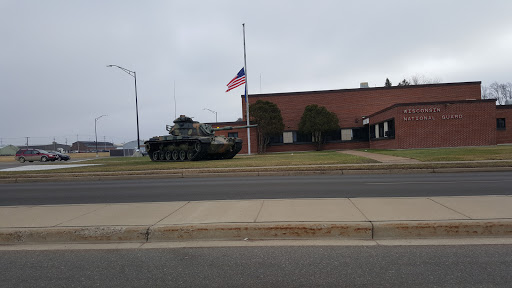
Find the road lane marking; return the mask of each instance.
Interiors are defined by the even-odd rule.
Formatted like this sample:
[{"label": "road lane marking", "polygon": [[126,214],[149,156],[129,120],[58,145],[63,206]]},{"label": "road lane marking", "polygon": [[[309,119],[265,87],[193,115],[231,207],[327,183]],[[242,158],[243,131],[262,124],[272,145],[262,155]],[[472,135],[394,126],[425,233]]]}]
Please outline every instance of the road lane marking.
[{"label": "road lane marking", "polygon": [[415,184],[450,184],[471,183],[495,183],[508,182],[512,181],[512,180],[475,180],[473,181],[440,181],[434,182],[436,181],[430,182],[371,182],[365,183],[363,184],[372,185],[394,185]]}]

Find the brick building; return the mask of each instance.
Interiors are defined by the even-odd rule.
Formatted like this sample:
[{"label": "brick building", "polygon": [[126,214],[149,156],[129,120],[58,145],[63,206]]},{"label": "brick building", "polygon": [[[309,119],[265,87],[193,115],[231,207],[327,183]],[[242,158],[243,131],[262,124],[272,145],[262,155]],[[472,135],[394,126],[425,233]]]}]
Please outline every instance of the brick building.
[{"label": "brick building", "polygon": [[[264,94],[253,94],[249,96],[249,104],[261,100],[273,102],[280,108],[285,126],[284,135],[276,135],[267,151],[271,152],[294,151],[306,151],[315,149],[310,135],[299,134],[298,126],[305,107],[311,104],[325,106],[328,110],[337,114],[341,129],[327,136],[327,142],[323,145],[324,149],[346,149],[369,148],[396,149],[492,145],[507,143],[512,143],[512,127],[506,127],[507,118],[510,126],[512,119],[512,105],[496,106],[494,99],[481,100],[481,82],[464,82],[435,84],[318,91]],[[216,134],[227,135],[233,133],[244,140],[244,147],[241,153],[247,153],[247,137],[246,128],[235,131],[220,131]],[[257,152],[256,129],[251,129],[251,153]],[[228,123],[215,123],[218,127],[227,126],[244,125],[245,122],[232,122]],[[245,121],[245,99],[242,95],[243,116]]]}]

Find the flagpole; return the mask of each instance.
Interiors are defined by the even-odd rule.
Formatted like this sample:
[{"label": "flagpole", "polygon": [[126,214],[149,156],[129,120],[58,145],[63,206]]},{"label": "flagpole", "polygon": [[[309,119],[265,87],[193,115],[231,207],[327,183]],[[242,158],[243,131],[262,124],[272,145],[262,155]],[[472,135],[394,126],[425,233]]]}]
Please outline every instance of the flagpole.
[{"label": "flagpole", "polygon": [[[245,81],[245,92],[246,112],[246,119],[247,125],[250,125],[249,114],[248,90],[248,86],[247,84],[248,82],[247,77],[248,79],[246,60],[246,55],[245,34],[245,23],[243,23],[243,33],[244,53],[244,61]],[[251,155],[251,146],[250,133],[250,129],[248,126],[247,130],[248,148],[248,155]]]}]

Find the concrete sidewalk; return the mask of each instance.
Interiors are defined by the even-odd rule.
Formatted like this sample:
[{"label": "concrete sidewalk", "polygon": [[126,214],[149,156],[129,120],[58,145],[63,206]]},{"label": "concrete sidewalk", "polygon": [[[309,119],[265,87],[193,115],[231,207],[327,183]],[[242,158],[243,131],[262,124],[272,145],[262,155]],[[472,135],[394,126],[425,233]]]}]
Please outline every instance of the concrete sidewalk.
[{"label": "concrete sidewalk", "polygon": [[375,160],[381,163],[390,164],[407,164],[422,163],[421,161],[414,159],[402,157],[393,156],[389,155],[374,153],[366,152],[355,150],[344,150],[339,152],[341,153],[358,156],[367,158]]},{"label": "concrete sidewalk", "polygon": [[309,199],[245,200],[114,204],[53,205],[35,206],[0,206],[0,244],[45,243],[151,242],[185,240],[233,240],[256,239],[393,239],[414,238],[487,237],[512,237],[512,195],[502,196],[440,197],[418,198],[355,198]]}]

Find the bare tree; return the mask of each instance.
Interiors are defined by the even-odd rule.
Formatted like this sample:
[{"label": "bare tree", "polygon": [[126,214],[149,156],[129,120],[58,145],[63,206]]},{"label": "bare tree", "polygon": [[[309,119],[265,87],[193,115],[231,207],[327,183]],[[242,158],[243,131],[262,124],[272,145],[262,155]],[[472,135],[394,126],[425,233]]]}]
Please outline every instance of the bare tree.
[{"label": "bare tree", "polygon": [[497,106],[498,105],[503,105],[505,104],[507,100],[512,100],[512,84],[511,82],[505,83],[499,83],[495,81],[488,86],[482,86],[481,90],[482,94],[481,95],[482,99],[496,99]]},{"label": "bare tree", "polygon": [[481,99],[490,99],[492,98],[490,94],[489,89],[487,86],[482,85],[481,88]]},{"label": "bare tree", "polygon": [[412,85],[432,84],[436,84],[441,83],[441,79],[437,77],[431,78],[428,77],[422,74],[418,74],[411,76],[411,77],[409,81],[411,84]]}]

